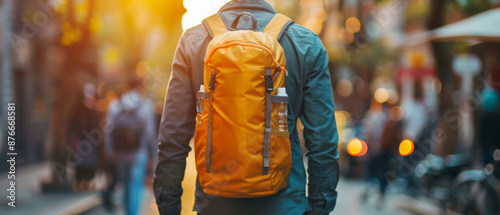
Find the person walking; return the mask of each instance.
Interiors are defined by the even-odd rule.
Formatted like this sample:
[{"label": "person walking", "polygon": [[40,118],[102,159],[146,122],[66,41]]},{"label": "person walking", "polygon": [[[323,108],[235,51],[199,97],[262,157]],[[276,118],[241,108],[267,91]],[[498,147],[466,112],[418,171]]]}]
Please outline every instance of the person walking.
[{"label": "person walking", "polygon": [[[154,181],[155,195],[159,213],[166,215],[178,215],[181,211],[182,182],[186,166],[186,158],[191,148],[189,143],[193,135],[198,176],[196,186],[194,210],[203,215],[248,214],[278,215],[283,214],[329,214],[335,207],[337,196],[336,187],[339,179],[338,148],[338,136],[334,114],[334,105],[326,51],[317,35],[280,14],[270,5],[262,0],[235,0],[224,5],[217,14],[211,16],[198,25],[186,31],[181,38],[173,60],[172,71],[159,130],[159,149]],[[303,124],[305,144],[308,151],[308,181],[296,126],[299,118]]]},{"label": "person walking", "polygon": [[109,210],[113,211],[112,194],[117,183],[120,182],[124,185],[123,205],[127,215],[133,215],[138,214],[141,202],[145,179],[147,175],[148,165],[151,170],[154,162],[155,163],[157,152],[156,131],[156,123],[152,101],[144,97],[141,92],[141,83],[140,79],[136,78],[130,81],[128,85],[128,89],[119,99],[113,100],[109,106],[106,118],[105,147],[106,156],[110,162],[110,168],[112,180],[103,196],[103,202],[105,207]]},{"label": "person walking", "polygon": [[[373,97],[370,108],[366,113],[363,126],[364,134],[364,139],[368,144],[368,152],[367,174],[366,178],[368,182],[375,182],[379,196],[379,197],[376,203],[376,209],[381,210],[385,204],[385,199],[386,189],[388,185],[386,174],[389,169],[390,160],[391,160],[400,140],[400,123],[390,118],[390,109],[396,105],[387,102],[379,103]],[[361,202],[366,203],[369,197],[372,185],[370,183],[361,196]]]}]

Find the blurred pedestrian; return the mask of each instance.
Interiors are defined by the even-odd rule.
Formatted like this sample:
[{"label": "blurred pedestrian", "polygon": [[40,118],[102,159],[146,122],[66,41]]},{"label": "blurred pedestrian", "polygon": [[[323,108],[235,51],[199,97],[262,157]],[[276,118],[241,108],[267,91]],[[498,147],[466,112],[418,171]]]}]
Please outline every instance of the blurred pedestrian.
[{"label": "blurred pedestrian", "polygon": [[152,101],[142,95],[141,79],[136,78],[132,78],[128,85],[128,90],[118,99],[112,101],[108,108],[105,138],[105,148],[107,157],[111,164],[111,170],[112,180],[103,196],[104,205],[108,210],[113,210],[112,195],[117,183],[120,182],[124,185],[123,205],[127,214],[131,215],[137,214],[140,208],[145,179],[147,175],[147,169],[152,167],[156,156],[157,150],[156,129],[153,105]]},{"label": "blurred pedestrian", "polygon": [[[482,108],[479,120],[478,136],[481,147],[483,154],[483,160],[485,164],[493,162],[493,154],[496,149],[500,149],[500,112],[499,108],[500,104],[500,98],[499,93],[492,88],[488,86],[482,91],[481,102],[481,106]],[[496,171],[495,173],[499,173],[500,171]]]},{"label": "blurred pedestrian", "polygon": [[[286,187],[274,194],[262,197],[250,198],[229,198],[207,194],[197,179],[194,210],[203,215],[218,214],[310,214],[328,214],[334,209],[337,197],[336,187],[339,179],[339,170],[337,145],[338,137],[334,115],[334,105],[328,66],[328,56],[318,36],[311,31],[299,25],[288,22],[288,25],[279,28],[276,36],[283,36],[278,39],[283,49],[286,60],[286,73],[286,93],[289,99],[288,110],[288,131],[285,137],[291,141],[291,169],[287,178],[288,183]],[[203,83],[205,49],[212,39],[212,28],[201,24],[186,31],[181,38],[173,61],[172,72],[160,128],[159,158],[154,183],[156,200],[160,214],[177,215],[181,212],[182,183],[186,165],[186,157],[191,149],[189,143],[195,131],[197,93]],[[253,19],[246,19],[245,24],[251,22],[257,31],[263,31],[274,16],[279,17],[273,7],[262,0],[236,0],[228,3],[220,9],[218,14],[211,17],[222,21],[224,25],[216,32],[224,32],[229,28],[233,30],[239,26],[233,21],[244,12],[248,12]],[[308,195],[306,198],[306,174],[296,126],[299,116],[304,126],[304,136],[308,159]],[[252,109],[234,107],[243,116]],[[252,192],[255,187],[247,187],[243,190],[234,190],[234,192]],[[263,76],[247,81],[254,82],[265,80]],[[258,139],[259,134],[248,136],[249,140]],[[228,162],[228,171],[235,170]],[[234,142],[244,147],[245,142]],[[285,155],[283,150],[280,155],[270,155],[275,157]],[[217,174],[208,173],[205,177],[212,175],[216,178]],[[253,48],[248,48],[249,53],[253,53]],[[250,56],[235,56],[240,59]],[[197,156],[197,161],[206,157]],[[263,92],[267,90],[259,84]],[[264,169],[261,165],[255,169]],[[256,53],[265,54],[264,50]],[[271,59],[263,56],[263,60]],[[214,88],[220,87],[218,82]],[[255,156],[262,155],[258,151]],[[283,175],[275,175],[279,179]],[[262,137],[265,132],[262,127]],[[221,156],[231,156],[225,153]],[[232,74],[237,75],[236,69]],[[198,180],[203,176],[199,174]]]},{"label": "blurred pedestrian", "polygon": [[428,108],[425,104],[424,91],[423,85],[421,80],[415,80],[413,88],[413,97],[407,99],[403,101],[401,106],[403,110],[404,116],[402,120],[402,139],[406,139],[411,140],[414,144],[414,153],[403,157],[401,162],[404,162],[404,168],[399,168],[398,172],[401,181],[404,181],[407,185],[407,193],[411,195],[416,196],[421,190],[420,184],[413,175],[415,171],[414,170],[418,163],[424,159],[427,154],[431,151],[430,141],[425,141],[431,139],[434,133],[435,122],[431,121],[430,118]]},{"label": "blurred pedestrian", "polygon": [[414,92],[413,98],[408,99],[403,102],[402,107],[404,111],[403,126],[403,138],[412,140],[416,143],[416,147],[418,147],[418,140],[421,140],[424,133],[425,126],[428,124],[429,119],[426,108],[425,104],[423,87],[421,81],[415,81],[414,85],[413,94]]},{"label": "blurred pedestrian", "polygon": [[385,198],[386,189],[389,183],[388,179],[389,179],[388,173],[391,169],[390,166],[390,162],[398,150],[398,147],[401,140],[401,124],[398,120],[391,117],[391,109],[397,105],[386,102],[384,105],[384,115],[389,116],[385,123],[381,138],[381,144],[378,156],[374,157],[374,163],[378,163],[379,168],[376,176],[379,182],[379,191],[381,198],[378,206],[381,207],[384,202]]},{"label": "blurred pedestrian", "polygon": [[[388,143],[384,139],[389,137],[387,133],[386,129],[393,128],[392,126],[388,127],[387,124],[391,121],[389,118],[387,103],[380,103],[373,98],[369,109],[365,115],[362,126],[363,130],[363,138],[366,142],[368,146],[368,170],[366,178],[368,181],[372,181],[376,184],[378,193],[380,194],[378,203],[377,204],[377,208],[381,208],[383,204],[385,191],[387,184],[384,174],[386,173],[390,157],[390,151],[387,146]],[[363,202],[367,200],[370,191],[370,187],[367,187],[360,198]]]},{"label": "blurred pedestrian", "polygon": [[69,154],[78,159],[75,168],[75,180],[73,183],[73,188],[75,191],[86,192],[92,191],[94,189],[92,181],[95,176],[99,166],[99,152],[103,152],[99,149],[100,143],[95,143],[90,139],[86,132],[99,128],[99,116],[97,112],[94,108],[95,104],[95,88],[92,84],[88,83],[83,88],[82,92],[79,95],[75,110],[70,118],[70,126],[68,130],[69,144]]}]

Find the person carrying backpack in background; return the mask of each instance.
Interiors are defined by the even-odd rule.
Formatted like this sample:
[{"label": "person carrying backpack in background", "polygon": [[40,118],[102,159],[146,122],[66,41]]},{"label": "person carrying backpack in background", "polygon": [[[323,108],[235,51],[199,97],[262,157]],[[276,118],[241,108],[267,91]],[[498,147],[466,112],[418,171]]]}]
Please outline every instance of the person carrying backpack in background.
[{"label": "person carrying backpack in background", "polygon": [[[204,20],[202,24],[187,30],[181,38],[173,61],[172,72],[159,131],[159,151],[154,184],[156,200],[160,214],[177,215],[181,212],[182,183],[186,165],[186,158],[190,150],[189,142],[193,136],[198,177],[194,210],[203,215],[248,214],[278,215],[283,214],[328,214],[334,209],[337,196],[336,188],[339,178],[338,150],[337,146],[338,136],[334,115],[334,105],[326,51],[317,35],[275,11],[269,4],[262,0],[236,0],[228,3],[215,14]],[[308,196],[306,196],[306,174],[296,125],[299,118],[304,125],[304,136],[308,159]]]},{"label": "person carrying backpack in background", "polygon": [[152,101],[142,95],[141,80],[138,78],[131,78],[128,84],[128,90],[118,99],[112,101],[109,106],[106,118],[105,147],[106,156],[110,162],[111,170],[112,180],[103,196],[103,202],[106,209],[113,211],[112,194],[117,182],[121,182],[124,186],[123,205],[127,214],[138,214],[139,208],[141,201],[144,181],[147,175],[147,168],[151,168],[155,161],[157,153],[156,130],[156,122],[154,114],[154,107]]}]

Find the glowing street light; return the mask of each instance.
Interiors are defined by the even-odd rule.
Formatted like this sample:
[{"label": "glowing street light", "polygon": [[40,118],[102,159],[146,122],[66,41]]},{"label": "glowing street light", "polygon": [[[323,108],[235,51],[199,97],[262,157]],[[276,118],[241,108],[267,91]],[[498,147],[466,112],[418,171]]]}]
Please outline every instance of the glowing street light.
[{"label": "glowing street light", "polygon": [[366,154],[368,148],[366,143],[364,141],[357,139],[359,138],[355,138],[351,140],[350,140],[347,145],[347,149],[348,153],[352,156],[362,156]]},{"label": "glowing street light", "polygon": [[399,152],[401,156],[406,156],[411,155],[414,149],[414,144],[411,140],[407,139],[406,139],[402,141],[399,146]]}]

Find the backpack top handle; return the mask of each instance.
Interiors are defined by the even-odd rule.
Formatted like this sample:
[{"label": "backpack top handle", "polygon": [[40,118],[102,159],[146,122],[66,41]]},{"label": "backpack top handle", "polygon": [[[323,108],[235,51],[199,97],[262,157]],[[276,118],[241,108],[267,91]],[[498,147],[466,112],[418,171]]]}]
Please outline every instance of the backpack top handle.
[{"label": "backpack top handle", "polygon": [[[235,18],[229,30],[250,30],[257,31],[257,21],[256,19],[251,13],[247,12],[242,12]],[[248,25],[242,28],[238,28],[238,25],[240,20],[242,16],[249,16],[251,19],[252,23],[251,28],[248,28]]]},{"label": "backpack top handle", "polygon": [[[291,19],[284,15],[278,13],[269,21],[265,28],[263,32],[275,38],[279,41],[289,26],[294,23]],[[218,35],[225,33],[228,29],[222,20],[219,14],[217,13],[204,19],[202,23],[204,27],[209,34],[210,38],[213,38]],[[253,21],[256,18],[248,12],[244,12],[239,14],[237,18],[233,21],[233,25],[237,25],[233,28],[236,28],[238,24],[240,17],[245,14],[249,15],[253,18],[252,21],[255,26],[254,28],[256,29],[257,20]],[[235,29],[231,29],[232,27],[228,30],[237,30]]]}]

